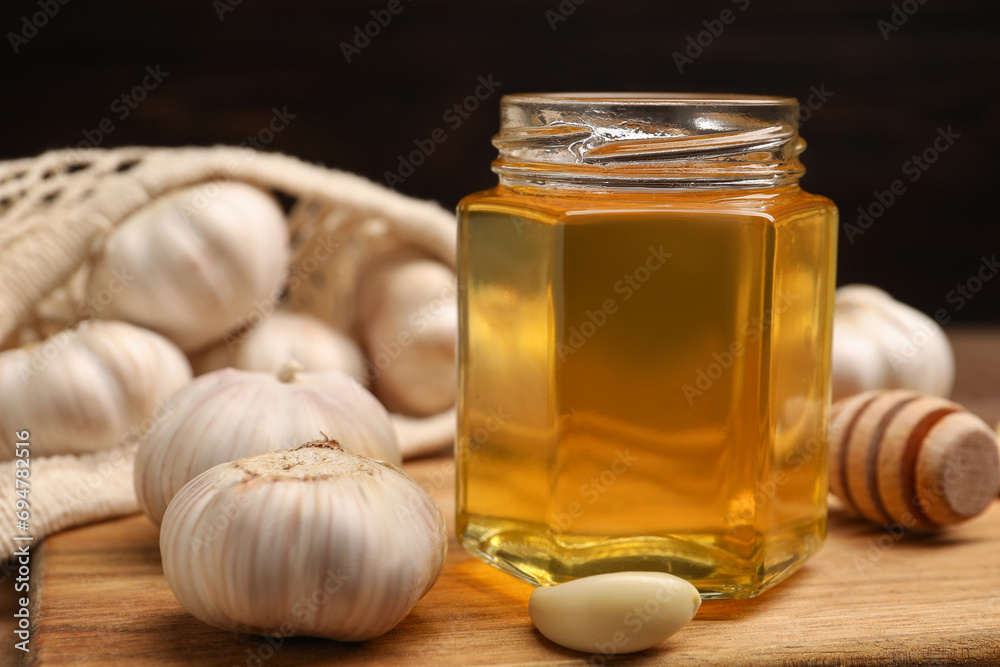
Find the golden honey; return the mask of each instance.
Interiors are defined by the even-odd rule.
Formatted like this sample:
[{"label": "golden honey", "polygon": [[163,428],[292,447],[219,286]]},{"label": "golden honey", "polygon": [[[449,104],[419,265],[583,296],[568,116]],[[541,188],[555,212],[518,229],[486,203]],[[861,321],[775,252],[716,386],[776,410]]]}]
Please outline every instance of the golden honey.
[{"label": "golden honey", "polygon": [[[691,581],[705,597],[752,597],[788,575],[821,546],[825,533],[826,443],[836,210],[827,199],[803,192],[798,185],[800,144],[795,133],[749,169],[737,156],[764,152],[759,124],[788,133],[797,111],[793,101],[777,98],[713,98],[710,110],[700,98],[650,97],[507,96],[499,144],[498,187],[465,198],[459,207],[460,363],[459,431],[457,446],[459,540],[474,555],[532,583],[545,585],[609,571],[646,570],[670,572]],[[631,113],[641,118],[639,137],[600,132]],[[715,113],[712,132],[700,134],[699,117]],[[764,120],[746,129],[746,106]],[[712,148],[689,158],[699,139]],[[559,154],[568,134],[578,144]],[[719,118],[730,112],[735,130]]]}]

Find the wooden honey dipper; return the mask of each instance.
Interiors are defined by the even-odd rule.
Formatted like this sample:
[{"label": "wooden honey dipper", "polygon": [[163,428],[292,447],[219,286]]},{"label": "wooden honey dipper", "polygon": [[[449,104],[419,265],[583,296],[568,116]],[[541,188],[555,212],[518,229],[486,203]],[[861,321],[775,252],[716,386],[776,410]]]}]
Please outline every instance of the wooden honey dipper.
[{"label": "wooden honey dipper", "polygon": [[847,505],[865,518],[878,524],[897,523],[909,529],[923,530],[963,521],[981,513],[1000,492],[1000,447],[995,433],[981,420],[954,402],[905,390],[874,390],[848,397],[834,404],[831,418],[830,443],[830,490]]}]

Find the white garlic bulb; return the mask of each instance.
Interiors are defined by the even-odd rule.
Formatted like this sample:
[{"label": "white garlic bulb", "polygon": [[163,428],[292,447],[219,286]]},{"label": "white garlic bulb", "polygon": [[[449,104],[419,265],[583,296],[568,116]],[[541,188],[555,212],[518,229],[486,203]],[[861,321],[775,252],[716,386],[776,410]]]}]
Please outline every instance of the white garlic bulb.
[{"label": "white garlic bulb", "polygon": [[873,389],[909,389],[923,393],[946,397],[950,395],[954,381],[955,365],[952,349],[945,333],[934,319],[896,300],[880,289],[865,285],[849,285],[837,289],[834,323],[832,366],[833,386],[832,401]]},{"label": "white garlic bulb", "polygon": [[187,482],[213,466],[245,457],[289,447],[325,436],[341,441],[354,453],[399,464],[401,460],[396,433],[388,414],[380,402],[355,380],[338,371],[312,373],[298,372],[297,364],[289,363],[277,374],[245,371],[229,368],[202,375],[174,395],[165,409],[169,415],[141,441],[135,464],[135,488],[141,509],[158,524],[172,498]]},{"label": "white garlic bulb", "polygon": [[392,465],[348,453],[334,443],[315,442],[296,449],[264,454],[216,466],[182,487],[165,514],[159,542],[165,578],[183,607],[200,620],[221,629],[286,637],[294,635],[323,637],[343,641],[364,641],[390,631],[433,586],[443,566],[447,548],[445,522],[437,505],[407,474]]},{"label": "white garlic bulb", "polygon": [[446,410],[455,405],[457,386],[456,355],[457,325],[456,280],[454,272],[444,264],[411,252],[398,252],[376,261],[363,273],[358,294],[358,314],[369,359],[373,391],[391,411],[418,416],[425,416]]},{"label": "white garlic bulb", "polygon": [[135,443],[160,415],[156,414],[169,397],[191,379],[191,369],[182,352],[172,343],[158,334],[124,322],[89,320],[36,344],[0,353],[0,460],[14,458],[14,430],[31,429],[33,456],[91,452]]},{"label": "white garlic bulb", "polygon": [[196,375],[227,367],[276,373],[288,359],[296,359],[305,371],[339,370],[361,381],[364,375],[364,358],[360,348],[349,336],[311,315],[279,309],[255,327],[244,332],[227,334],[222,342],[190,358]]},{"label": "white garlic bulb", "polygon": [[[288,235],[283,213],[274,198],[257,188],[240,182],[192,186],[164,196],[132,215],[108,235],[95,262],[88,284],[88,298],[103,304],[98,317],[127,320],[164,334],[187,352],[199,350],[259,314],[270,312],[277,302],[286,274],[290,255]],[[110,300],[98,301],[111,285],[118,291]]]}]

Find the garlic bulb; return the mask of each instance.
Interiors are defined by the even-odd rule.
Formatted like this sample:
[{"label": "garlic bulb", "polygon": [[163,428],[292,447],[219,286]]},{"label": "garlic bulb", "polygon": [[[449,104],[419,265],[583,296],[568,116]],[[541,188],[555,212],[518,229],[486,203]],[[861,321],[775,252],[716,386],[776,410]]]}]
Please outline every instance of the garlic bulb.
[{"label": "garlic bulb", "polygon": [[358,296],[358,314],[370,362],[369,372],[374,392],[390,411],[419,416],[425,416],[446,410],[455,404],[457,385],[456,356],[457,316],[455,276],[451,269],[441,263],[411,252],[389,254],[372,264],[362,276]]},{"label": "garlic bulb", "polygon": [[[108,235],[88,282],[88,301],[103,304],[98,315],[103,318],[127,320],[162,333],[188,352],[198,350],[254,317],[271,312],[279,297],[289,262],[289,241],[283,213],[273,197],[252,186],[237,182],[192,186],[165,196],[132,215]],[[109,299],[101,299],[110,288],[118,291]]]},{"label": "garlic bulb", "polygon": [[15,430],[30,429],[32,456],[90,452],[133,443],[160,417],[158,407],[192,378],[188,361],[178,348],[160,335],[125,322],[90,320],[37,344],[0,353],[0,460],[13,459]]},{"label": "garlic bulb", "polygon": [[364,375],[364,359],[360,348],[350,337],[311,315],[280,310],[246,332],[227,334],[222,342],[192,357],[191,362],[197,375],[227,367],[233,367],[245,370],[277,372],[288,359],[295,359],[307,371],[339,370],[360,381]]},{"label": "garlic bulb", "polygon": [[896,300],[880,289],[865,285],[849,285],[837,289],[834,325],[832,362],[833,388],[832,397],[833,401],[872,389],[909,389],[922,393],[946,397],[951,393],[955,371],[954,356],[946,334],[935,321],[922,313]]},{"label": "garlic bulb", "polygon": [[168,416],[142,440],[136,457],[135,484],[140,507],[154,522],[160,522],[168,504],[185,483],[214,466],[248,456],[282,449],[326,435],[345,443],[352,452],[398,464],[401,460],[396,434],[388,414],[378,400],[356,381],[339,371],[312,373],[298,372],[297,364],[289,363],[278,374],[244,371],[228,368],[200,376],[174,395],[167,406]]},{"label": "garlic bulb", "polygon": [[259,455],[214,467],[184,486],[167,508],[159,540],[165,579],[183,607],[200,620],[221,629],[286,637],[296,635],[323,637],[344,641],[364,641],[390,631],[432,587],[442,569],[447,549],[445,522],[437,505],[407,474],[392,465],[348,453],[334,443],[314,442],[298,448]]}]

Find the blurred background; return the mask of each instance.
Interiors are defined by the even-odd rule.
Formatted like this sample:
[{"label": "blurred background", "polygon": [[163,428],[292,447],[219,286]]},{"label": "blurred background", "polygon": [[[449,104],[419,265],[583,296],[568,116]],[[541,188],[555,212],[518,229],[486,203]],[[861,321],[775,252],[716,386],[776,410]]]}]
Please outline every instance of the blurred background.
[{"label": "blurred background", "polygon": [[[356,173],[452,209],[461,197],[496,182],[489,168],[501,94],[536,91],[675,91],[756,93],[795,96],[803,103],[802,134],[808,142],[804,188],[831,197],[841,209],[839,283],[872,282],[926,312],[962,322],[1000,321],[1000,281],[992,257],[1000,251],[1000,231],[992,201],[998,183],[993,169],[1000,131],[1000,4],[985,1],[871,0],[807,3],[791,0],[714,0],[682,3],[592,0],[511,0],[470,3],[417,0],[318,1],[180,0],[155,6],[102,0],[7,0],[0,15],[3,135],[0,158],[20,157],[69,146],[248,144]],[[446,137],[416,166],[407,157],[438,130]]]}]

